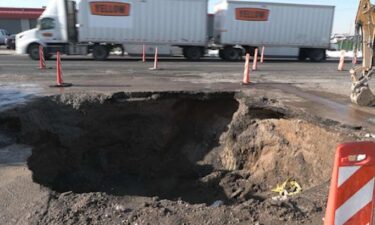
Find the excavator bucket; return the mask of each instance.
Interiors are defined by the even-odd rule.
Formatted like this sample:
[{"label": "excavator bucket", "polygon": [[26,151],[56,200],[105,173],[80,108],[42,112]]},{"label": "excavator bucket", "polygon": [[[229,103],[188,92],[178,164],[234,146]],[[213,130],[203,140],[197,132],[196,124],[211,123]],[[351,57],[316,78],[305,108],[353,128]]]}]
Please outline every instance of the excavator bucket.
[{"label": "excavator bucket", "polygon": [[355,104],[362,106],[374,106],[375,104],[375,96],[371,90],[370,89],[368,85],[365,85],[352,91],[351,97],[351,101]]},{"label": "excavator bucket", "polygon": [[370,90],[368,82],[372,77],[375,71],[373,68],[374,56],[374,47],[373,47],[375,36],[375,7],[372,5],[370,0],[360,0],[355,23],[356,23],[356,29],[354,43],[354,52],[361,48],[363,56],[362,65],[358,66],[354,66],[350,71],[352,79],[352,86],[351,101],[355,104],[362,106],[375,106],[375,96],[371,90]]}]

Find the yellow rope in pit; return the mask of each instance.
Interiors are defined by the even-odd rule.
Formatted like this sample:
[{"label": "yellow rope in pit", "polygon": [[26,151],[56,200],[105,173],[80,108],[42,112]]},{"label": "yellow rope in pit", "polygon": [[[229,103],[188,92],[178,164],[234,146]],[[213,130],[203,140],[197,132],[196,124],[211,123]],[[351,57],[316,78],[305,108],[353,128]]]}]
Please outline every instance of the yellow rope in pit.
[{"label": "yellow rope in pit", "polygon": [[280,185],[276,185],[278,186],[270,191],[275,192],[282,196],[290,196],[298,194],[302,192],[302,188],[299,184],[298,182],[291,178],[290,178]]}]

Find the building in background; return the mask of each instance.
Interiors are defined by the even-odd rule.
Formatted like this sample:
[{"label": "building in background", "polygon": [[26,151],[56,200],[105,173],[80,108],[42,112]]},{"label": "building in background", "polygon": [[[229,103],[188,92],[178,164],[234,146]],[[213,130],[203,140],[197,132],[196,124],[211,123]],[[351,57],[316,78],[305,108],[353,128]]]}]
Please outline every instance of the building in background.
[{"label": "building in background", "polygon": [[31,29],[35,27],[36,27],[37,22],[37,18],[43,13],[44,9],[40,8],[8,8],[0,7],[0,29],[4,29],[8,31],[10,34],[14,34],[19,33],[23,31]]}]

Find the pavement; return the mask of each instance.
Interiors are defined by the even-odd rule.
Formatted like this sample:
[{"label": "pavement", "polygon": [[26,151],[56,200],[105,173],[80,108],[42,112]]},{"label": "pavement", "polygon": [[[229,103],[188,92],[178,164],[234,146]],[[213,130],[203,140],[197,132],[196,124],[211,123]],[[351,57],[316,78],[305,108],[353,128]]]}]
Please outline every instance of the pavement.
[{"label": "pavement", "polygon": [[[246,86],[241,85],[244,64],[242,61],[236,62],[224,62],[216,58],[206,58],[198,62],[190,62],[180,58],[160,58],[159,63],[159,70],[149,70],[154,65],[151,57],[144,64],[140,58],[113,56],[106,61],[94,61],[90,57],[62,56],[62,62],[63,78],[65,82],[74,84],[72,88],[49,88],[56,83],[56,63],[54,59],[47,61],[47,69],[39,70],[37,61],[32,61],[26,56],[0,54],[0,86],[3,90],[3,99],[7,99],[11,104],[31,96],[60,94],[64,93],[87,92],[103,93],[122,92],[173,91],[241,91],[252,92],[256,95],[272,97],[298,106],[321,117],[336,120],[354,127],[359,126],[368,128],[371,132],[375,132],[375,109],[368,107],[359,107],[350,103],[349,99],[351,83],[349,72],[350,62],[346,63],[346,71],[337,71],[337,61],[331,60],[321,63],[301,62],[294,60],[276,60],[266,59],[266,63],[258,65],[258,71],[251,71],[251,77],[252,85]],[[9,93],[16,93],[13,97],[9,98]]]},{"label": "pavement", "polygon": [[[182,90],[202,90],[223,89],[238,90],[242,89],[241,83],[243,71],[243,62],[224,62],[218,59],[211,58],[196,62],[188,62],[181,58],[164,58],[159,61],[160,70],[152,71],[148,70],[153,66],[152,58],[146,63],[142,63],[139,58],[130,58],[112,57],[106,61],[94,61],[89,57],[62,57],[63,74],[66,81],[76,85],[68,91],[74,92],[79,91],[157,91]],[[288,84],[313,90],[320,87],[323,91],[346,95],[350,94],[350,81],[348,82],[348,74],[344,72],[338,72],[336,62],[320,63],[302,63],[292,60],[273,60],[259,65],[259,71],[251,72],[251,80],[256,84],[272,83],[277,84]],[[44,89],[43,93],[57,93],[45,87],[54,83],[56,74],[56,66],[53,60],[47,61],[48,70],[38,70],[38,62],[29,60],[27,56],[7,55],[9,56],[0,56],[1,80],[6,83],[32,84]]]},{"label": "pavement", "polygon": [[0,55],[15,55],[15,51],[11,49],[6,49],[5,46],[0,46]]}]

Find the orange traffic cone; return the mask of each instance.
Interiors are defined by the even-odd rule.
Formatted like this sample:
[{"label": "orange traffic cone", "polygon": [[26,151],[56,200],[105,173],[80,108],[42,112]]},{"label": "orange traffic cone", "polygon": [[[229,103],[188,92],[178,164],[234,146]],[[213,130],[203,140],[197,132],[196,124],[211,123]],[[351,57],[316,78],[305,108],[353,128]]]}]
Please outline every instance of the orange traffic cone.
[{"label": "orange traffic cone", "polygon": [[145,45],[143,45],[142,56],[142,62],[146,62],[146,49]]},{"label": "orange traffic cone", "polygon": [[63,83],[62,75],[61,60],[60,52],[57,52],[57,56],[56,67],[57,68],[56,75],[57,73],[56,80],[56,84],[58,85],[62,85]]},{"label": "orange traffic cone", "polygon": [[244,69],[243,81],[242,83],[243,85],[247,85],[251,84],[250,77],[250,55],[248,52],[246,55]]},{"label": "orange traffic cone", "polygon": [[260,62],[263,63],[264,63],[264,56],[265,48],[263,45],[261,52],[261,57]]},{"label": "orange traffic cone", "polygon": [[344,70],[345,56],[345,51],[341,51],[341,53],[338,67],[338,71],[342,71]]},{"label": "orange traffic cone", "polygon": [[374,199],[375,173],[375,142],[358,142],[356,143],[347,143],[339,146],[336,153],[330,189],[326,213],[324,221],[324,225],[353,224],[364,225],[369,224],[373,224]]},{"label": "orange traffic cone", "polygon": [[42,45],[39,45],[39,69],[46,69],[46,65],[45,61],[44,50]]},{"label": "orange traffic cone", "polygon": [[57,52],[56,57],[56,85],[52,85],[51,87],[70,87],[73,85],[70,83],[64,83],[62,76],[62,72],[61,59],[60,52]]},{"label": "orange traffic cone", "polygon": [[152,68],[149,69],[151,70],[158,70],[159,69],[158,66],[158,49],[156,46],[155,50],[154,63],[154,67]]},{"label": "orange traffic cone", "polygon": [[353,54],[352,64],[355,65],[357,64],[357,51],[354,51]]},{"label": "orange traffic cone", "polygon": [[256,48],[255,51],[254,55],[253,68],[252,66],[253,71],[256,71],[258,67],[257,68],[258,54],[258,48]]}]

